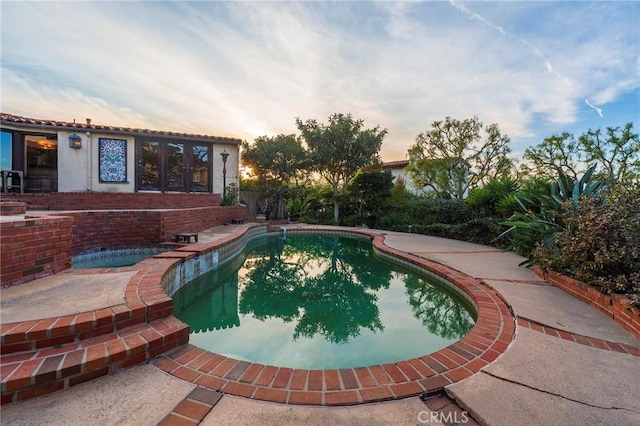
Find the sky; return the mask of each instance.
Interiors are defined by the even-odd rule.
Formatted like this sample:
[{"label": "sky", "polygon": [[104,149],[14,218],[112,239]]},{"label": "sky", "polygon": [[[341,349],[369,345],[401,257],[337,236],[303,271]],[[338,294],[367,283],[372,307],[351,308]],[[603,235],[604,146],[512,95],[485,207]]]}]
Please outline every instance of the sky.
[{"label": "sky", "polygon": [[401,2],[361,1],[250,2],[246,1],[127,2],[9,1],[0,1],[1,37],[0,105],[3,112],[35,118],[84,122],[86,117],[98,124],[234,137],[249,141],[261,136],[298,133],[294,119],[327,121],[333,113],[349,113],[367,128],[379,126],[388,130],[380,154],[384,161],[403,160],[418,134],[431,128],[432,123],[450,117],[461,120],[477,116],[483,124],[497,123],[502,133],[509,135],[514,158],[520,158],[525,149],[565,130],[578,136],[590,129],[621,127],[633,121],[636,134],[640,129],[640,1],[567,1],[503,2],[455,1]]}]

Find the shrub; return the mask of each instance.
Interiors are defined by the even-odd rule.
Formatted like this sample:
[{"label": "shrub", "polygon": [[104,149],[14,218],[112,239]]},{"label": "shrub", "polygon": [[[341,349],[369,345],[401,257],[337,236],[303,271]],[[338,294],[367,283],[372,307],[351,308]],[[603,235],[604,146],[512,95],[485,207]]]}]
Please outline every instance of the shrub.
[{"label": "shrub", "polygon": [[591,180],[592,176],[595,170],[595,166],[587,170],[580,180],[575,180],[569,176],[561,173],[557,181],[547,185],[544,191],[527,192],[516,195],[516,200],[522,210],[514,213],[508,221],[503,222],[503,225],[511,227],[497,238],[507,235],[511,237],[508,248],[521,255],[526,256],[531,260],[534,249],[539,244],[548,244],[553,242],[556,233],[566,228],[565,217],[574,217],[581,202],[586,199],[591,199],[597,203],[602,203],[603,199],[599,194],[604,187],[603,182]]},{"label": "shrub", "polygon": [[500,248],[504,248],[506,244],[494,242],[502,230],[499,219],[477,218],[461,224],[456,225],[453,238],[460,240],[483,245],[493,245]]},{"label": "shrub", "polygon": [[395,231],[406,232],[409,230],[409,226],[412,225],[413,220],[406,210],[396,209],[390,209],[382,214],[376,226],[381,229],[385,229]]},{"label": "shrub", "polygon": [[640,213],[640,190],[630,194],[611,198],[604,203],[600,203],[592,197],[583,199],[577,209],[577,214],[563,213],[562,218],[566,225],[565,229],[557,233],[550,244],[541,244],[535,249],[533,257],[535,263],[545,270],[551,270],[570,276],[599,288],[603,293],[626,293],[635,305],[640,306]]},{"label": "shrub", "polygon": [[470,209],[464,201],[451,199],[435,199],[421,198],[410,203],[410,212],[415,224],[425,224],[425,225],[437,223],[446,224],[459,224],[467,221],[471,219],[473,215]]},{"label": "shrub", "polygon": [[437,223],[436,224],[422,225],[418,225],[413,228],[413,232],[422,234],[432,236],[447,238],[452,238],[456,225]]},{"label": "shrub", "polygon": [[483,187],[479,187],[472,190],[466,200],[467,205],[481,216],[488,217],[499,215],[505,217],[509,217],[518,207],[515,201],[515,193],[519,191],[520,187],[518,180],[509,176],[505,176],[500,178],[495,178],[490,181]]}]

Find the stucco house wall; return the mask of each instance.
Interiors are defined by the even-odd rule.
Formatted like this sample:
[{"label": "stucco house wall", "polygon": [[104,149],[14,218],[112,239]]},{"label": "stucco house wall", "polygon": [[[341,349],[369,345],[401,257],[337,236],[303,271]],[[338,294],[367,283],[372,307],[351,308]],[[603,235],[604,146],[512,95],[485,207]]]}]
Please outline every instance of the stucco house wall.
[{"label": "stucco house wall", "polygon": [[[10,169],[22,172],[25,178],[25,185],[27,192],[55,191],[60,192],[71,192],[86,191],[111,193],[197,191],[206,191],[219,194],[223,194],[223,184],[239,184],[239,151],[242,140],[234,138],[110,126],[92,124],[90,119],[83,123],[28,118],[0,112],[3,138],[6,132],[12,140],[9,150],[3,144],[3,153],[13,157]],[[182,146],[183,166],[184,185],[168,187],[166,183],[169,178],[158,169],[165,183],[158,185],[142,185],[139,180],[141,159],[137,157],[145,141],[160,144],[159,146]],[[25,138],[33,136],[57,141],[57,176],[47,177],[57,183],[46,188],[29,188],[29,179],[38,177],[29,175],[27,144]],[[100,139],[109,139],[124,140],[126,145],[125,177],[121,182],[105,182],[100,179]],[[190,146],[197,147],[209,147],[208,167],[201,168],[207,179],[208,185],[191,183],[191,173],[195,177],[198,172],[195,160],[188,164]],[[164,151],[158,148],[155,153],[160,165],[167,159],[162,152],[169,152],[169,147]],[[80,138],[80,147],[71,147],[69,138],[73,135]],[[220,154],[225,151],[229,154],[225,165]],[[117,175],[122,177],[121,168]],[[226,178],[222,175],[226,169]],[[176,151],[172,151],[174,159]]]},{"label": "stucco house wall", "polygon": [[[135,192],[135,137],[120,135],[116,137],[127,141],[127,183],[101,183],[99,177],[99,167],[98,144],[99,138],[111,138],[115,136],[103,133],[59,131],[58,136],[59,145],[58,150],[58,192],[88,191],[109,192]],[[73,149],[68,146],[68,140],[70,135],[74,133],[80,137],[82,146],[80,149]]]}]

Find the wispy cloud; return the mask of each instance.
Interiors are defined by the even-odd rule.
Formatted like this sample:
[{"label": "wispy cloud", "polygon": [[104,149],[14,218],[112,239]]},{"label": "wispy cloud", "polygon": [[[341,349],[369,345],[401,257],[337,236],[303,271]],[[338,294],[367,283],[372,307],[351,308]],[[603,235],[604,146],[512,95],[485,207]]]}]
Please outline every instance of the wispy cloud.
[{"label": "wispy cloud", "polygon": [[468,9],[463,3],[458,1],[450,0],[450,3],[453,7],[467,15],[471,18],[479,21],[498,31],[500,34],[505,35],[507,34],[503,27],[494,24],[483,17],[479,14]]},{"label": "wispy cloud", "polygon": [[603,118],[603,111],[602,109],[595,106],[588,101],[588,99],[585,99],[585,103],[591,108],[595,110],[600,117]]},{"label": "wispy cloud", "polygon": [[[402,159],[418,133],[444,117],[468,118],[476,114],[485,124],[497,122],[522,151],[525,143],[584,120],[580,106],[586,98],[601,108],[640,88],[637,23],[639,4],[622,2],[608,4],[535,2],[454,2],[73,2],[5,2],[2,6],[2,110],[35,117],[69,120],[90,117],[98,123],[234,136],[249,140],[261,135],[295,132],[294,117],[324,119],[334,112],[350,112],[370,126],[379,125],[390,130],[383,146],[383,159]],[[69,21],[81,23],[69,29]]]}]

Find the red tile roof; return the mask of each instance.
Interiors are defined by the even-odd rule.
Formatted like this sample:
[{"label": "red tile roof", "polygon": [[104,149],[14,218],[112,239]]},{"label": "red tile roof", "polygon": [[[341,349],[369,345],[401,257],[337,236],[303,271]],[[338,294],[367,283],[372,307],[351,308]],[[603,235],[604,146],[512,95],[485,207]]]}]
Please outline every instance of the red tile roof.
[{"label": "red tile roof", "polygon": [[383,168],[388,169],[393,169],[402,168],[406,167],[409,163],[409,161],[407,160],[398,160],[400,161],[384,162],[382,165]]},{"label": "red tile roof", "polygon": [[207,140],[225,143],[236,144],[243,143],[240,139],[235,138],[196,134],[156,130],[123,127],[115,126],[91,124],[90,119],[85,123],[68,122],[53,120],[39,119],[24,117],[6,113],[0,113],[0,122],[3,124],[11,124],[11,125],[50,130],[65,130],[76,129],[85,131],[92,130],[108,133],[170,137],[178,137],[182,138]]}]

